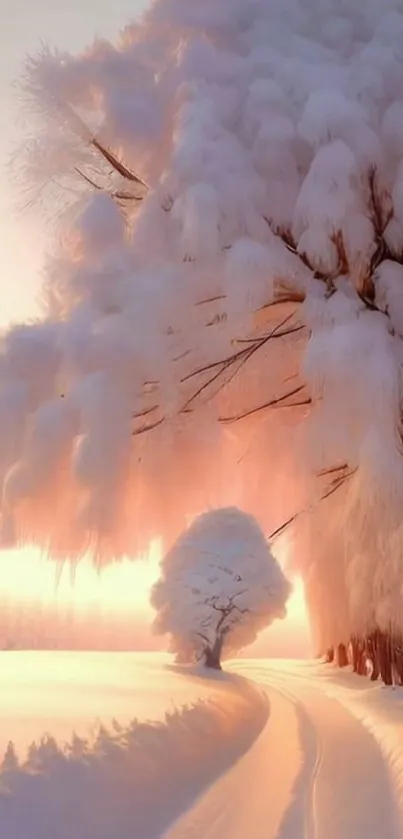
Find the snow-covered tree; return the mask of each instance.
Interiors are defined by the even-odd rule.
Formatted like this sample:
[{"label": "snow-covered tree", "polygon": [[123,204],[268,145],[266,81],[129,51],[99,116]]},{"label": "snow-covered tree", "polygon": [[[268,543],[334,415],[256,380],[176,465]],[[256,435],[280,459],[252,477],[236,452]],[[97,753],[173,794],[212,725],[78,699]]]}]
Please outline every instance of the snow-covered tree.
[{"label": "snow-covered tree", "polygon": [[169,634],[171,651],[175,653],[178,661],[203,660],[207,667],[221,669],[221,657],[233,654],[254,641],[258,633],[275,619],[285,617],[287,600],[292,589],[270,550],[264,535],[255,519],[236,508],[223,508],[202,514],[180,536],[163,559],[161,577],[152,590],[151,603],[157,612],[154,627],[157,634]]},{"label": "snow-covered tree", "polygon": [[29,63],[25,86],[37,109],[37,130],[28,148],[27,178],[50,183],[67,210],[60,217],[60,234],[45,263],[43,320],[11,329],[2,339],[0,366],[0,462],[3,542],[34,541],[57,558],[77,558],[90,551],[100,564],[141,551],[157,535],[169,547],[191,517],[207,507],[236,504],[256,515],[268,533],[297,513],[292,530],[295,562],[302,573],[319,650],[338,649],[343,662],[349,644],[368,651],[388,682],[403,634],[401,512],[403,501],[402,389],[403,338],[403,0],[153,0],[147,12],[122,32],[116,44],[98,41],[78,56],[46,51]]}]

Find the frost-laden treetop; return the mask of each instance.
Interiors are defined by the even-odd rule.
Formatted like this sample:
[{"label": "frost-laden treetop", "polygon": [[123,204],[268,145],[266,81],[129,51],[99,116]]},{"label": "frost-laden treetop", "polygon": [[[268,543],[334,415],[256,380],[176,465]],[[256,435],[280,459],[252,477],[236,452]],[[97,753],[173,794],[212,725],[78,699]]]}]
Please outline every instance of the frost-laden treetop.
[{"label": "frost-laden treetop", "polygon": [[220,668],[221,656],[228,657],[254,641],[261,630],[268,626],[276,619],[285,617],[287,600],[292,588],[274,557],[256,520],[235,507],[218,509],[199,515],[179,537],[163,559],[160,578],[152,590],[151,603],[157,611],[153,627],[157,635],[169,635],[171,652],[175,653],[178,661],[188,662],[202,660],[210,666]]},{"label": "frost-laden treetop", "polygon": [[[211,504],[236,503],[257,513],[268,531],[297,509],[311,509],[317,472],[335,477],[337,492],[302,520],[296,536],[311,602],[325,599],[332,567],[331,593],[344,605],[336,611],[343,633],[365,613],[364,624],[386,619],[401,583],[399,526],[403,487],[400,433],[403,307],[403,1],[392,0],[157,0],[145,15],[123,32],[116,45],[99,41],[79,56],[47,52],[29,63],[26,85],[37,106],[38,128],[29,148],[27,177],[50,182],[68,208],[60,220],[61,235],[45,265],[43,322],[12,329],[3,339],[0,435],[5,539],[34,540],[56,556],[78,557],[90,547],[100,562],[136,551],[159,533],[170,543],[190,517]],[[321,638],[327,637],[327,608],[319,621]]]}]

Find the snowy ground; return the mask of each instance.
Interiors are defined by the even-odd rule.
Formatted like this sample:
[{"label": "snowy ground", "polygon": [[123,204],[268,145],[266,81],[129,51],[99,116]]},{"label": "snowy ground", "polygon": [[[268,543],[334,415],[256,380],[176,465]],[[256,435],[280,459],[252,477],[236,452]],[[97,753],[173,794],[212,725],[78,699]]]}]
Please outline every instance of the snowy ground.
[{"label": "snowy ground", "polygon": [[200,794],[250,748],[267,721],[268,703],[265,694],[234,674],[219,674],[206,680],[205,674],[173,667],[165,655],[150,655],[83,653],[28,653],[3,653],[0,657],[0,729],[3,752],[8,739],[16,745],[17,761],[14,749],[8,749],[3,762],[0,791],[0,837],[6,839],[74,839],[145,839],[160,836]]},{"label": "snowy ground", "polygon": [[44,733],[51,733],[60,744],[71,739],[73,732],[92,741],[100,723],[108,727],[115,718],[123,726],[135,718],[142,720],[164,720],[165,712],[213,694],[212,683],[193,680],[164,667],[172,659],[165,654],[81,652],[0,652],[0,757],[3,753],[9,741],[13,741],[19,754],[24,755],[32,741],[40,739]]},{"label": "snowy ground", "polygon": [[[6,761],[0,794],[0,836],[6,839],[108,839],[113,835],[123,839],[403,839],[403,690],[394,692],[316,663],[253,660],[232,662],[229,674],[207,681],[202,675],[166,667],[167,658],[154,655],[8,653],[4,655],[0,687],[0,718],[2,742],[15,734],[24,750],[33,731],[37,739],[46,730],[58,739],[30,749],[28,760],[18,767],[10,755]],[[78,723],[88,740],[76,740],[65,750],[60,744]],[[106,726],[95,736],[96,717]],[[145,718],[159,720],[151,725]]]}]

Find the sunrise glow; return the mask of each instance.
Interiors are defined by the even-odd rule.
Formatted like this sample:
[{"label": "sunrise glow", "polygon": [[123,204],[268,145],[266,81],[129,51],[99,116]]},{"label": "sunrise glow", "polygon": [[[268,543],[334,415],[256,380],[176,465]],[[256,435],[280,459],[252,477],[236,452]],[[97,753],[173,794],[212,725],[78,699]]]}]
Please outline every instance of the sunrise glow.
[{"label": "sunrise glow", "polygon": [[[143,648],[159,648],[161,640],[154,637],[151,631],[153,613],[149,603],[150,589],[159,576],[160,546],[157,542],[152,545],[148,557],[135,560],[124,560],[98,571],[89,559],[85,559],[75,567],[66,564],[60,569],[57,564],[33,548],[1,552],[0,557],[0,645],[31,646],[89,648],[116,647],[120,649]],[[287,620],[276,623],[260,636],[249,652],[261,655],[291,649],[309,651],[306,608],[302,583],[294,579],[294,588],[287,607]]]},{"label": "sunrise glow", "polygon": [[57,602],[61,605],[74,604],[78,609],[87,607],[96,602],[113,611],[120,611],[138,609],[147,610],[149,591],[158,574],[159,551],[156,544],[151,547],[149,556],[135,561],[125,560],[107,567],[100,572],[92,565],[90,559],[85,559],[75,567],[66,565],[60,570],[55,562],[45,557],[32,548],[1,552],[0,557],[0,596],[17,602],[32,603],[40,601],[44,604]]},{"label": "sunrise glow", "polygon": [[[0,554],[0,598],[28,604],[40,601],[44,604],[57,602],[61,605],[74,604],[78,609],[87,607],[97,601],[112,612],[139,609],[146,613],[149,609],[149,595],[151,587],[158,577],[160,555],[158,543],[153,543],[148,556],[143,559],[133,560],[126,559],[99,571],[92,565],[90,559],[85,559],[75,567],[71,567],[67,564],[60,570],[55,562],[43,556],[33,548],[5,551]],[[288,615],[294,620],[304,618],[306,610],[302,581],[298,580],[294,582],[294,589],[287,606]]]}]

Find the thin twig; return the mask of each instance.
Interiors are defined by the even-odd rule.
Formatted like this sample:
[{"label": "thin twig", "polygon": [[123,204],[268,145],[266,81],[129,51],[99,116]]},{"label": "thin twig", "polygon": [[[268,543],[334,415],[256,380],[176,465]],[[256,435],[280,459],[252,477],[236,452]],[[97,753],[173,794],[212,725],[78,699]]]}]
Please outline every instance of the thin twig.
[{"label": "thin twig", "polygon": [[97,183],[93,180],[84,172],[78,167],[74,167],[74,171],[81,177],[91,186],[98,191],[102,191],[102,187]]},{"label": "thin twig", "polygon": [[352,477],[357,471],[357,468],[344,475],[340,478],[335,480],[330,488],[321,496],[321,500],[324,500],[328,498],[342,486],[348,478]]},{"label": "thin twig", "polygon": [[158,405],[154,405],[150,407],[134,413],[132,414],[132,418],[135,419],[144,417],[150,414],[156,410],[157,410],[159,406]]},{"label": "thin twig", "polygon": [[115,154],[100,142],[83,120],[68,103],[63,103],[64,110],[68,112],[71,120],[75,123],[77,131],[85,141],[100,153],[100,154],[120,176],[129,181],[138,184],[148,191],[148,186],[143,179],[134,173],[117,158]]},{"label": "thin twig", "polygon": [[[267,336],[262,336],[262,338],[265,337],[279,338],[284,337],[291,334],[297,333],[307,328],[304,324],[302,324],[297,326],[290,329],[279,332],[273,335]],[[261,339],[251,338],[246,338],[244,339],[233,339],[235,344],[250,344],[255,342]]]},{"label": "thin twig", "polygon": [[[189,398],[182,407],[181,413],[185,413],[193,402],[212,384],[219,378],[226,368],[226,366],[215,372],[213,376],[201,385]],[[227,362],[227,367],[230,366]]]},{"label": "thin twig", "polygon": [[[299,518],[303,515],[313,511],[313,508],[309,508],[300,511],[295,514],[268,535],[267,540],[270,542],[284,531]],[[335,493],[345,482],[349,478],[353,476],[357,472],[357,468],[350,471],[350,472],[335,480],[330,487],[320,497],[319,501],[325,500]]]},{"label": "thin twig", "polygon": [[[263,346],[272,338],[276,336],[277,330],[281,328],[293,315],[288,315],[285,319],[272,330],[272,332],[262,338],[256,339],[253,346],[242,349],[228,358],[219,362],[214,362],[204,368],[197,371],[199,373],[219,366],[220,368],[212,377],[202,384],[192,396],[187,401],[183,407],[182,411],[187,409],[202,393],[233,365],[239,362],[238,366],[229,379],[225,380],[219,390],[228,385],[246,362]],[[193,377],[195,374],[189,374],[180,381],[184,382]]]},{"label": "thin twig", "polygon": [[199,301],[194,304],[196,307],[199,306],[226,299],[226,295],[224,294],[219,294],[217,295],[209,298],[203,299]]},{"label": "thin twig", "polygon": [[154,429],[159,426],[165,421],[165,417],[163,417],[151,424],[143,426],[140,428],[132,432],[132,436],[139,436],[145,433]]},{"label": "thin twig", "polygon": [[255,311],[256,314],[279,305],[290,303],[303,303],[305,299],[305,292],[290,291],[284,291],[284,297],[277,297],[273,300],[261,306],[257,309]]},{"label": "thin twig", "polygon": [[285,522],[273,531],[268,537],[269,542],[279,535],[293,523],[302,513],[300,512],[295,514],[291,517]]},{"label": "thin twig", "polygon": [[317,477],[321,477],[332,474],[339,471],[348,469],[348,463],[341,463],[343,464],[335,465],[335,466],[323,469],[317,472]]},{"label": "thin twig", "polygon": [[[212,362],[191,372],[181,379],[181,384],[203,373],[216,368],[222,365],[224,366],[230,363],[235,363],[237,360],[250,352],[251,347],[246,347],[227,357],[227,358]],[[279,329],[292,319],[296,312],[294,311],[283,319],[269,334],[255,340],[256,342],[256,349],[258,349],[271,338],[275,337],[277,330]]]},{"label": "thin twig", "polygon": [[249,409],[242,413],[228,417],[220,417],[218,422],[229,424],[241,420],[261,411],[262,410],[282,404],[288,398],[295,395],[300,392],[307,386],[302,385],[279,397],[273,399],[256,407]]}]

